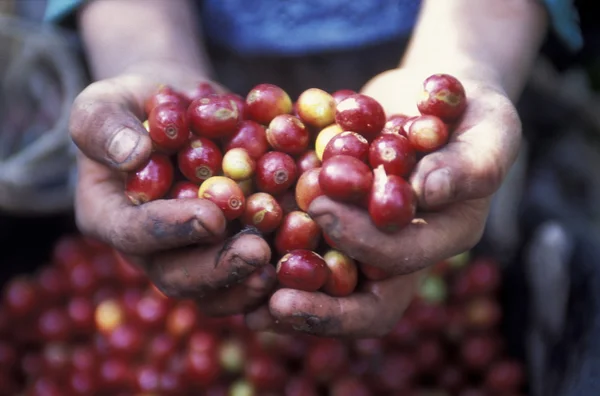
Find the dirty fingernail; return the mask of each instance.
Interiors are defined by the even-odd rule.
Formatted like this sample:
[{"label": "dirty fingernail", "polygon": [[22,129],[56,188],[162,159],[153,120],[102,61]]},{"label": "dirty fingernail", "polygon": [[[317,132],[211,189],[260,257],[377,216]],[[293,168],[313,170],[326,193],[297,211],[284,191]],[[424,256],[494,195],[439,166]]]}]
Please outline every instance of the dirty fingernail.
[{"label": "dirty fingernail", "polygon": [[424,191],[424,200],[427,205],[431,206],[435,206],[447,203],[451,198],[453,191],[453,187],[450,170],[446,168],[442,168],[434,171],[429,174],[425,182]]},{"label": "dirty fingernail", "polygon": [[116,133],[108,145],[108,155],[115,163],[120,164],[124,162],[129,158],[136,148],[141,138],[140,134],[133,130],[128,128],[124,128]]}]

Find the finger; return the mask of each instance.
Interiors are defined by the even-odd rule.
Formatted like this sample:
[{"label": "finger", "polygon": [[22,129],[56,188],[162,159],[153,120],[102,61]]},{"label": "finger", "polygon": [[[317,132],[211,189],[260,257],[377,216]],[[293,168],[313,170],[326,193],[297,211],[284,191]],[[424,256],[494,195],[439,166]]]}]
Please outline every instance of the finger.
[{"label": "finger", "polygon": [[309,213],[331,239],[337,247],[356,260],[379,267],[395,275],[410,273],[469,249],[479,241],[483,232],[484,220],[489,200],[478,200],[455,204],[446,208],[443,212],[418,214],[416,219],[406,227],[393,234],[380,232],[373,224],[368,214],[364,209],[335,202],[325,197],[316,198],[309,208]]},{"label": "finger", "polygon": [[[347,297],[335,298],[319,292],[313,293],[289,289],[278,290],[270,299],[269,304],[270,312],[275,322],[279,322],[284,326],[289,326],[297,331],[315,335],[331,337],[379,337],[388,333],[401,316],[415,293],[418,273],[391,278],[387,280],[368,284],[365,289]],[[271,330],[270,327],[261,330]]]},{"label": "finger", "polygon": [[422,208],[433,208],[459,201],[483,198],[491,195],[496,192],[516,158],[521,138],[521,127],[518,115],[511,102],[501,94],[486,88],[485,92],[470,92],[475,99],[470,102],[464,117],[457,129],[452,135],[448,144],[443,149],[425,156],[418,164],[412,177],[411,181]]},{"label": "finger", "polygon": [[217,292],[199,301],[199,306],[203,313],[209,316],[226,316],[236,314],[249,312],[256,308],[267,300],[269,295],[276,283],[275,269],[272,265],[266,264],[256,270],[242,283]]},{"label": "finger", "polygon": [[225,233],[226,221],[220,209],[210,201],[202,199],[178,200],[161,200],[153,201],[137,206],[130,204],[123,191],[123,184],[116,174],[99,164],[84,158],[79,161],[79,181],[77,185],[77,204],[75,208],[78,228],[85,234],[93,236],[109,244],[124,253],[142,255],[162,250],[185,246],[200,242],[218,239]]},{"label": "finger", "polygon": [[140,167],[147,161],[152,149],[152,143],[142,123],[144,117],[143,106],[143,101],[156,89],[156,85],[138,77],[131,76],[112,80],[106,80],[94,83],[81,92],[75,100],[72,109],[70,120],[70,130],[73,141],[85,155],[113,169],[124,171],[130,171]]},{"label": "finger", "polygon": [[[229,239],[225,243],[209,246],[190,247],[156,254],[148,258],[143,266],[151,281],[166,295],[175,298],[211,299],[213,294],[241,283],[257,270],[270,263],[271,252],[267,243],[259,236],[244,231]],[[256,289],[262,289],[252,284],[247,286]],[[239,298],[246,298],[237,291]]]}]

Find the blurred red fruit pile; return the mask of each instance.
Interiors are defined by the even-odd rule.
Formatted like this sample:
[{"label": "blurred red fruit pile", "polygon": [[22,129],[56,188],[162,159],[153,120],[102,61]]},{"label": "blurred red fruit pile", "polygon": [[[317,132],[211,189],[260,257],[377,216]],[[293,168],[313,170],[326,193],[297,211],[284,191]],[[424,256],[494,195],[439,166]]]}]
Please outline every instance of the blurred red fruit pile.
[{"label": "blurred red fruit pile", "polygon": [[186,95],[168,86],[161,86],[145,103],[147,118],[145,124],[154,146],[154,152],[145,166],[127,175],[125,192],[133,204],[139,205],[152,200],[200,198],[210,200],[221,209],[232,231],[251,226],[271,241],[280,285],[310,292],[320,290],[332,296],[344,296],[353,293],[361,274],[373,280],[387,276],[366,263],[357,263],[336,248],[307,212],[313,200],[324,195],[334,200],[357,206],[368,212],[374,225],[384,232],[394,232],[408,225],[414,218],[417,207],[415,196],[407,179],[422,155],[443,148],[467,105],[467,95],[460,81],[448,74],[434,74],[423,81],[422,94],[416,101],[420,115],[386,114],[381,104],[371,97],[348,90],[329,93],[317,88],[306,89],[294,102],[282,88],[271,84],[259,84],[244,97],[230,93],[218,94],[211,85],[202,82],[191,95]]},{"label": "blurred red fruit pile", "polygon": [[149,283],[144,275],[103,244],[78,236],[61,238],[55,247],[51,262],[32,275],[12,279],[5,285],[0,310],[0,395],[49,396],[90,395],[98,396],[143,395],[271,396],[456,395],[465,396],[488,395],[515,396],[523,394],[525,379],[522,365],[507,356],[498,328],[502,312],[496,297],[500,282],[499,269],[492,260],[481,258],[470,259],[463,255],[438,264],[423,281],[416,299],[391,333],[380,339],[348,340],[325,339],[302,335],[282,335],[249,332],[241,316],[213,319],[202,316],[193,301],[168,299]]}]

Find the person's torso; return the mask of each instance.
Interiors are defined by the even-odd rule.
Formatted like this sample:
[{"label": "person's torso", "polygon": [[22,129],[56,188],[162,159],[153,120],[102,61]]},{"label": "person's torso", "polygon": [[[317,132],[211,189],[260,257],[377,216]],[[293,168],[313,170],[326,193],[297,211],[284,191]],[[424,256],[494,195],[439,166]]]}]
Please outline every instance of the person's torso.
[{"label": "person's torso", "polygon": [[395,39],[410,32],[416,20],[421,0],[264,0],[260,1],[246,0],[200,0],[203,27],[209,41],[217,45],[228,48],[240,54],[249,54],[264,55],[268,54],[287,55],[295,55],[313,53],[321,51],[344,50],[375,44]]}]

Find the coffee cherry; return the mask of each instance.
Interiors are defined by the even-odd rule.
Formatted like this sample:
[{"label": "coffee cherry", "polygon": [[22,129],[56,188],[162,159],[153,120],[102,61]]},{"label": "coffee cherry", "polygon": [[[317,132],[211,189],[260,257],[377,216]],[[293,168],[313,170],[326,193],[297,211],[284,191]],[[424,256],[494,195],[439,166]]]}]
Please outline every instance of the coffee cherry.
[{"label": "coffee cherry", "polygon": [[233,180],[223,176],[213,176],[202,183],[198,192],[198,197],[209,200],[216,204],[222,211],[227,220],[233,220],[239,217],[243,214],[245,207],[245,197],[242,190]]},{"label": "coffee cherry", "polygon": [[247,108],[245,100],[246,99],[237,94],[229,92],[231,93],[228,93],[222,94],[223,97],[228,99],[232,101],[237,107],[237,108],[242,120],[246,118],[247,118]]},{"label": "coffee cherry", "polygon": [[126,180],[125,193],[131,203],[135,205],[140,205],[144,203],[162,198],[168,193],[173,182],[174,172],[173,166],[166,155],[158,153],[154,153],[143,167],[133,173],[128,174]]},{"label": "coffee cherry", "polygon": [[382,134],[373,141],[369,149],[369,165],[374,169],[382,165],[387,173],[402,177],[407,177],[412,171],[416,163],[416,154],[408,139],[398,134]]},{"label": "coffee cherry", "polygon": [[291,251],[282,257],[277,264],[276,270],[278,282],[284,287],[311,292],[319,290],[325,283],[329,275],[329,270],[323,258],[313,251],[300,249]]},{"label": "coffee cherry", "polygon": [[195,86],[191,91],[183,93],[190,103],[195,100],[199,99],[204,98],[217,93],[217,91],[214,85],[208,82],[204,81],[197,84]]},{"label": "coffee cherry", "polygon": [[21,277],[17,277],[9,281],[4,288],[4,303],[9,315],[15,318],[22,318],[30,315],[37,309],[37,305],[40,297],[39,292],[32,280]]},{"label": "coffee cherry", "polygon": [[332,199],[343,202],[356,203],[360,203],[369,194],[373,181],[373,174],[371,170],[365,163],[354,157],[346,155],[339,155],[331,158],[324,162],[319,177],[319,182],[322,192]]},{"label": "coffee cherry", "polygon": [[247,198],[245,211],[241,218],[242,223],[247,226],[252,226],[256,228],[263,234],[268,234],[276,230],[279,226],[283,217],[283,211],[279,204],[273,196],[269,194],[260,192],[251,195]]},{"label": "coffee cherry", "polygon": [[199,185],[188,181],[179,181],[174,184],[169,194],[169,199],[186,199],[197,198],[198,194]]},{"label": "coffee cherry", "polygon": [[277,86],[272,84],[261,84],[254,87],[248,94],[246,98],[248,117],[253,120],[263,125],[267,125],[277,116],[283,114],[291,114],[292,110],[292,102],[289,96],[284,90]]},{"label": "coffee cherry", "polygon": [[383,134],[394,134],[398,135],[407,136],[405,131],[403,127],[407,120],[412,118],[408,116],[403,114],[395,114],[388,117],[386,122],[381,132]]},{"label": "coffee cherry", "polygon": [[265,154],[269,150],[269,145],[266,136],[266,131],[265,127],[251,120],[243,120],[238,126],[232,136],[224,139],[224,151],[226,152],[234,148],[244,148],[253,159],[257,160]]},{"label": "coffee cherry", "polygon": [[347,155],[355,157],[364,162],[367,162],[369,151],[369,143],[363,136],[357,133],[346,131],[334,136],[329,142],[325,148],[323,155],[323,162],[330,158],[337,155]]},{"label": "coffee cherry", "polygon": [[320,227],[307,213],[300,211],[293,211],[285,216],[281,224],[276,232],[275,241],[275,245],[276,249],[279,254],[284,254],[296,249],[315,250],[319,244],[321,233]]},{"label": "coffee cherry", "polygon": [[312,169],[321,167],[321,161],[314,150],[308,150],[303,154],[296,160],[296,164],[297,170],[300,175],[309,170]]},{"label": "coffee cherry", "polygon": [[357,94],[358,93],[354,91],[349,89],[340,89],[342,90],[335,91],[332,95],[336,103],[336,105],[340,103],[342,101],[350,96]]},{"label": "coffee cherry", "polygon": [[326,147],[330,141],[333,137],[345,131],[337,124],[333,124],[325,128],[320,131],[315,141],[315,151],[319,160],[323,161],[323,155]]},{"label": "coffee cherry", "polygon": [[187,98],[173,88],[167,85],[162,85],[145,101],[144,106],[145,114],[149,115],[156,106],[167,103],[172,104],[179,105],[185,107],[189,106],[189,102]]},{"label": "coffee cherry", "polygon": [[186,115],[186,108],[181,105],[170,103],[165,103],[154,108],[149,115],[148,120],[148,129],[149,135],[155,146],[159,149],[168,152],[172,152],[178,150],[188,141],[190,133]]},{"label": "coffee cherry", "polygon": [[408,140],[415,150],[425,153],[436,151],[443,147],[448,141],[449,134],[447,125],[438,117],[429,115],[425,115],[414,119],[410,125],[408,132]]},{"label": "coffee cherry", "polygon": [[204,138],[193,138],[177,153],[178,167],[182,174],[190,181],[197,184],[200,184],[207,179],[213,176],[219,175],[221,171],[223,155],[215,143],[208,139]]},{"label": "coffee cherry", "polygon": [[302,121],[311,126],[318,128],[323,128],[333,123],[335,119],[336,101],[329,93],[317,88],[310,88],[301,93],[297,100],[296,105],[297,114]]},{"label": "coffee cherry", "polygon": [[460,117],[464,112],[467,104],[465,90],[461,82],[456,78],[447,74],[435,74],[430,76],[424,81],[422,93],[418,101],[417,106],[420,112],[425,115],[431,115],[436,116],[447,122],[453,121]]},{"label": "coffee cherry", "polygon": [[296,203],[301,210],[307,212],[309,207],[313,200],[322,195],[323,193],[319,183],[319,176],[322,168],[314,168],[316,169],[311,169],[303,173],[298,180],[296,185],[295,194]]},{"label": "coffee cherry", "polygon": [[222,162],[222,167],[224,175],[236,181],[249,180],[254,174],[256,166],[256,162],[244,148],[235,148],[225,152]]},{"label": "coffee cherry", "polygon": [[386,116],[383,107],[374,99],[366,95],[360,94],[355,94],[345,99],[338,104],[336,108],[336,115],[335,120],[344,130],[356,132],[362,135],[369,141],[372,141],[382,130],[386,122]]},{"label": "coffee cherry", "polygon": [[340,251],[332,249],[326,252],[323,257],[330,271],[330,274],[327,281],[323,287],[323,291],[328,294],[335,297],[342,297],[350,295],[356,288],[358,280],[358,269],[353,259]]},{"label": "coffee cherry", "polygon": [[305,125],[299,119],[292,115],[287,114],[283,114],[275,117],[270,123],[266,133],[267,139],[270,145],[274,150],[286,153],[292,155],[298,155],[304,152],[308,147],[310,136],[309,132]]},{"label": "coffee cherry", "polygon": [[413,220],[416,210],[416,199],[414,193],[410,184],[400,177],[395,175],[388,175],[381,164],[374,172],[374,176],[373,187],[369,199],[368,210],[372,221],[376,227],[385,232],[394,232],[408,225]]},{"label": "coffee cherry", "polygon": [[267,153],[260,158],[257,164],[255,176],[255,181],[256,185],[260,191],[268,193],[275,196],[281,194],[295,183],[298,176],[295,162],[293,158],[287,154],[280,152],[273,151]]},{"label": "coffee cherry", "polygon": [[207,97],[194,100],[190,105],[188,109],[187,114],[191,129],[197,136],[213,139],[229,136],[233,134],[242,117],[239,111],[236,103],[224,95],[215,94]]}]

